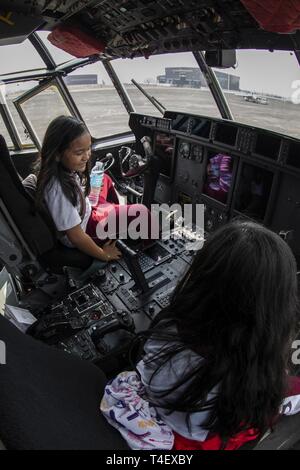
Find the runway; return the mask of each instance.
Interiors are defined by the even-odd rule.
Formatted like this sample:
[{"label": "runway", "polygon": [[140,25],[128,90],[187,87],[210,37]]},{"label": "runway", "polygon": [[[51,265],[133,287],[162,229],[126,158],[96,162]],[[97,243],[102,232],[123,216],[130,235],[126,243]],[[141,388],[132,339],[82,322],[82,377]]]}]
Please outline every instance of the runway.
[{"label": "runway", "polygon": [[[113,87],[97,85],[68,86],[72,96],[93,137],[99,138],[128,131],[128,114],[117,92]],[[241,95],[227,93],[226,98],[236,121],[275,131],[295,137],[300,139],[300,105],[296,105],[288,101],[268,98],[268,105],[246,102]],[[188,113],[216,117],[221,117],[210,91],[202,89],[156,86],[145,86],[146,91],[152,96],[156,97],[168,110],[177,111],[183,111]],[[23,104],[22,107],[32,126],[42,141],[47,126],[52,119],[61,114],[68,114],[68,110],[56,87],[52,86]],[[152,115],[160,115],[157,109],[133,85],[127,87],[128,94],[137,112]],[[20,133],[23,142],[28,143],[24,129],[12,102],[17,98],[16,94],[7,95],[7,101]],[[0,122],[0,132],[2,127]]]}]

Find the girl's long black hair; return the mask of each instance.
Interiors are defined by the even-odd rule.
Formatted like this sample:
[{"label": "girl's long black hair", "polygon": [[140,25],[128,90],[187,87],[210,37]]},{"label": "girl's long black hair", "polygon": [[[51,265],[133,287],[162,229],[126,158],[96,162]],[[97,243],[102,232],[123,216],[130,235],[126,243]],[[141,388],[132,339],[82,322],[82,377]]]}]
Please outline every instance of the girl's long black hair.
[{"label": "girl's long black hair", "polygon": [[[48,127],[43,142],[39,159],[36,166],[38,172],[37,179],[36,204],[39,209],[43,207],[44,192],[46,187],[54,178],[58,180],[65,195],[75,207],[80,200],[82,209],[84,204],[82,198],[82,194],[71,172],[64,168],[60,161],[60,158],[74,140],[88,131],[84,123],[74,117],[68,116],[59,116],[52,121]],[[87,165],[84,173],[78,173],[81,183],[85,188],[85,197],[90,193],[90,184],[89,165]]]},{"label": "girl's long black hair", "polygon": [[[205,359],[173,387],[161,395],[170,411],[192,412],[210,410],[208,418],[204,425],[207,430],[217,433],[226,439],[245,429],[254,428],[259,432],[263,432],[272,425],[287,390],[287,375],[291,353],[291,343],[295,329],[297,314],[297,285],[296,262],[288,245],[277,235],[264,227],[249,221],[229,223],[210,236],[196,256],[189,270],[178,285],[168,308],[163,310],[146,336],[154,340],[163,341],[164,346],[155,357],[151,358],[156,367],[152,378],[166,362],[183,349],[191,349]],[[172,400],[167,396],[188,379],[192,378],[182,393]],[[218,394],[208,402],[207,395],[217,386]]]}]

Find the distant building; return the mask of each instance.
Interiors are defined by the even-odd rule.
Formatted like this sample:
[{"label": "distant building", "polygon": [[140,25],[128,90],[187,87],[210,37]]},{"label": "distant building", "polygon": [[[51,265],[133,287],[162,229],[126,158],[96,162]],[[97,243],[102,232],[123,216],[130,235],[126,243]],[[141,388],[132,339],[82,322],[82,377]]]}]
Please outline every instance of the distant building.
[{"label": "distant building", "polygon": [[73,85],[98,84],[98,75],[96,74],[87,74],[83,75],[70,75],[64,78],[67,85]]},{"label": "distant building", "polygon": [[214,71],[220,84],[222,88],[222,89],[236,91],[240,91],[240,77],[218,71]]},{"label": "distant building", "polygon": [[[158,83],[165,84],[170,84],[174,86],[188,86],[198,88],[207,86],[206,81],[202,73],[199,68],[189,67],[165,67],[165,75],[161,75],[157,76]],[[226,90],[239,91],[240,89],[240,77],[235,76],[224,72],[216,71],[216,75],[219,82],[222,88]]]}]

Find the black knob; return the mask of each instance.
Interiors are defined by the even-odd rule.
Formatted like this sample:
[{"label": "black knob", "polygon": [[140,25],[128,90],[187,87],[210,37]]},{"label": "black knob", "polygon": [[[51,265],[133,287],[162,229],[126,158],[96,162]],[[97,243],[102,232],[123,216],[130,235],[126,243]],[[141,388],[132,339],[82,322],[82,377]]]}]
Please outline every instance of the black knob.
[{"label": "black knob", "polygon": [[153,314],[155,311],[155,309],[153,305],[150,305],[148,310],[150,314]]},{"label": "black knob", "polygon": [[109,349],[108,345],[102,340],[98,340],[95,344],[96,349],[101,353],[99,354],[103,354],[103,355],[108,353]]},{"label": "black knob", "polygon": [[122,322],[126,325],[130,325],[131,321],[131,317],[125,312],[122,312],[121,316],[122,320]]},{"label": "black knob", "polygon": [[104,281],[106,278],[106,271],[102,269],[99,269],[96,274],[96,275],[100,281]]},{"label": "black knob", "polygon": [[125,279],[125,277],[123,273],[120,273],[119,278],[122,283]]},{"label": "black knob", "polygon": [[115,272],[117,271],[117,267],[114,263],[111,267],[112,271]]}]

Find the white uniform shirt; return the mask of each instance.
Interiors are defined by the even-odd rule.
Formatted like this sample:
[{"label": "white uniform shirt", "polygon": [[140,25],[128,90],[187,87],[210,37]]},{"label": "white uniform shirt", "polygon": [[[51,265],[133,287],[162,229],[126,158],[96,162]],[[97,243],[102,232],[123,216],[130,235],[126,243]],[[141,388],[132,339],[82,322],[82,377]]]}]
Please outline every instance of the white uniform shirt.
[{"label": "white uniform shirt", "polygon": [[[187,379],[184,383],[174,390],[170,391],[166,397],[161,397],[162,393],[166,392],[173,387],[181,380],[191,372],[197,368],[204,359],[195,352],[189,349],[185,349],[179,352],[165,363],[161,359],[157,358],[157,354],[164,349],[168,349],[171,345],[171,341],[155,340],[150,338],[144,345],[145,356],[137,365],[137,369],[139,373],[147,394],[147,400],[156,404],[155,407],[161,419],[180,435],[196,441],[204,442],[210,433],[201,426],[208,418],[210,411],[193,412],[189,414],[181,411],[177,411],[170,413],[168,409],[163,406],[169,401],[175,401],[184,391],[190,383],[192,379]],[[300,403],[299,382],[299,378],[291,378],[286,398],[284,399],[280,408],[280,414],[292,415],[300,412]],[[214,398],[218,393],[218,385],[209,392],[207,398],[207,402]],[[181,344],[179,338],[177,343]],[[189,422],[186,421],[189,415]],[[172,327],[174,332],[176,327]]]},{"label": "white uniform shirt", "polygon": [[[189,423],[187,422],[188,412],[176,411],[170,414],[168,409],[164,408],[165,401],[171,400],[176,400],[184,391],[190,383],[192,379],[188,379],[180,386],[174,390],[169,392],[165,399],[159,395],[175,386],[178,382],[199,366],[199,363],[204,359],[193,351],[188,349],[185,349],[173,356],[170,360],[165,363],[158,359],[153,359],[161,350],[170,346],[170,342],[154,340],[149,339],[144,346],[145,356],[137,365],[137,369],[139,373],[147,394],[147,398],[150,402],[161,405],[155,407],[161,419],[180,435],[192,440],[201,441],[206,440],[209,432],[201,426],[207,419],[209,415],[209,411],[193,412],[189,414]],[[208,395],[207,400],[210,400],[216,396],[217,392],[217,386]],[[160,364],[160,368],[155,372]]]},{"label": "white uniform shirt", "polygon": [[[80,212],[81,206],[79,197],[75,208],[73,205],[65,195],[59,182],[57,179],[52,179],[45,189],[44,198],[50,213],[58,231],[60,232],[64,232],[78,225],[85,231],[91,212],[91,205],[89,199],[85,197],[86,204],[85,213],[81,219]],[[73,247],[67,236],[62,234],[60,241],[65,245],[69,247]],[[80,181],[78,175],[75,175],[76,181],[81,191]]]}]

